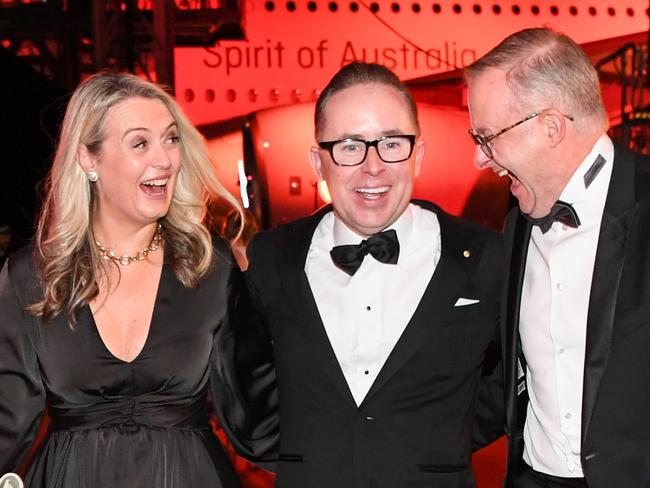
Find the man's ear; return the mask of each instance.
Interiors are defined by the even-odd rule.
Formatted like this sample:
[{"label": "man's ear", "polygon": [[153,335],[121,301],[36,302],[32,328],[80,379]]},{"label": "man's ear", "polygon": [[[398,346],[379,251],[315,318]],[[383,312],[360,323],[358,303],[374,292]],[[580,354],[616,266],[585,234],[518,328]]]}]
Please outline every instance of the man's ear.
[{"label": "man's ear", "polygon": [[426,150],[426,145],[424,140],[420,138],[416,139],[414,150],[415,154],[415,177],[418,177],[420,173],[422,160],[423,160]]},{"label": "man's ear", "polygon": [[543,125],[544,135],[550,147],[553,148],[560,144],[563,140],[565,136],[567,119],[561,112],[552,109],[543,113],[540,118]]},{"label": "man's ear", "polygon": [[322,160],[321,160],[319,148],[313,145],[309,150],[309,155],[308,153],[310,163],[315,173],[321,181],[325,179],[322,173]]},{"label": "man's ear", "polygon": [[79,144],[77,151],[77,159],[79,164],[83,171],[87,174],[91,171],[96,171],[97,161],[96,157],[92,154],[90,152],[85,145]]}]

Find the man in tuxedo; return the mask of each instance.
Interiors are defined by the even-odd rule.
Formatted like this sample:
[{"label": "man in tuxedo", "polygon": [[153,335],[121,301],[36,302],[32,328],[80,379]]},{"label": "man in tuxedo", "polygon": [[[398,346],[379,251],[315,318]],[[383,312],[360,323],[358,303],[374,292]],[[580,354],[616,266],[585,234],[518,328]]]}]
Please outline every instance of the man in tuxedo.
[{"label": "man in tuxedo", "polygon": [[613,144],[606,134],[607,116],[602,104],[598,75],[580,46],[566,36],[540,27],[514,33],[467,69],[468,97],[477,166],[511,178],[511,191],[519,203],[507,216],[505,232],[507,275],[502,313],[502,334],[509,450],[506,487],[523,487],[650,488],[650,162]]},{"label": "man in tuxedo", "polygon": [[272,339],[277,370],[280,417],[280,449],[276,484],[277,488],[387,488],[406,487],[469,488],[475,486],[470,464],[471,449],[492,440],[503,431],[502,390],[489,408],[493,365],[486,365],[487,348],[498,335],[497,319],[502,275],[502,243],[498,234],[450,215],[431,203],[411,200],[414,182],[424,155],[425,143],[421,138],[415,103],[407,89],[391,71],[377,64],[353,63],[339,70],[317,100],[315,119],[317,144],[308,153],[315,172],[327,183],[333,202],[311,216],[255,236],[248,250],[250,266],[246,274],[258,309],[266,319]]}]

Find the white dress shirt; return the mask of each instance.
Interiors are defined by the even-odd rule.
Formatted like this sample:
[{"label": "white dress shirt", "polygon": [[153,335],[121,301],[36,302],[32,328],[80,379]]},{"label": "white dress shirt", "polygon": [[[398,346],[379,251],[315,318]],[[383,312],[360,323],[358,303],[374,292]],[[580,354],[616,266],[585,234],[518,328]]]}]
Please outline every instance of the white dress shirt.
[{"label": "white dress shirt", "polygon": [[305,264],[305,271],[326,332],[356,404],[360,405],[415,311],[433,274],[440,257],[441,243],[439,223],[436,214],[411,203],[397,221],[388,228],[397,231],[400,247],[400,254],[396,265],[380,263],[368,253],[357,272],[352,277],[335,266],[329,256],[333,246],[360,243],[363,238],[349,229],[331,212],[325,215],[315,230]]},{"label": "white dress shirt", "polygon": [[[559,477],[583,477],[580,459],[582,395],[588,308],[595,259],[602,216],[613,165],[614,148],[610,139],[604,134],[578,168],[561,194],[560,200],[572,204],[581,222],[577,230],[555,222],[547,233],[543,234],[538,226],[532,229],[521,299],[520,330],[523,350],[527,365],[526,382],[530,399],[524,431],[524,459],[534,470]],[[605,164],[589,186],[585,187],[584,176],[600,153],[605,159]]]}]

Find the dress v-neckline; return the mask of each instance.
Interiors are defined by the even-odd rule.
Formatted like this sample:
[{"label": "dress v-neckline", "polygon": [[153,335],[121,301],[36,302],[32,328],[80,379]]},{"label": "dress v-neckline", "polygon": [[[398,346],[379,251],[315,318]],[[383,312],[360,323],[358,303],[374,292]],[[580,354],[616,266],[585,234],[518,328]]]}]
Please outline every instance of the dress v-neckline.
[{"label": "dress v-neckline", "polygon": [[148,328],[146,337],[141,348],[135,356],[130,361],[122,359],[110,350],[103,338],[100,331],[90,304],[87,304],[86,306],[92,325],[102,349],[109,354],[110,357],[121,364],[129,365],[137,362],[147,348],[152,334],[152,330],[156,321],[156,317],[162,284],[166,270],[167,265],[163,263],[159,276],[153,304],[153,308]]}]

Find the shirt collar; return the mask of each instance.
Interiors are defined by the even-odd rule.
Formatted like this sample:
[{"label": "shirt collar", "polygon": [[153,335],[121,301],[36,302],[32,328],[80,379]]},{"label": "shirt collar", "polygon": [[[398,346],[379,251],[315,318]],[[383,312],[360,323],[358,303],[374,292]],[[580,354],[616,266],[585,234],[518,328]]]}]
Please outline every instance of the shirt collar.
[{"label": "shirt collar", "polygon": [[[610,181],[606,175],[611,167],[614,153],[613,144],[610,138],[604,133],[596,142],[590,152],[583,160],[575,172],[562,192],[560,200],[573,204],[585,201],[595,192],[602,187],[604,180]],[[590,184],[589,187],[585,187],[585,183],[584,179],[585,175],[590,169],[600,154],[605,159],[605,163],[603,167]]]}]

